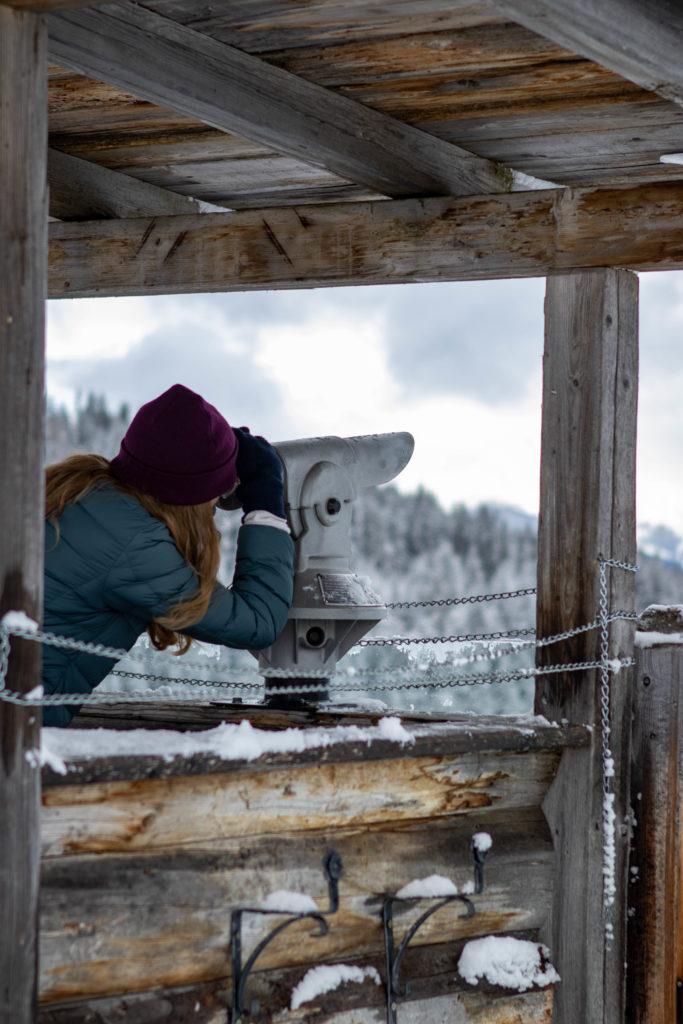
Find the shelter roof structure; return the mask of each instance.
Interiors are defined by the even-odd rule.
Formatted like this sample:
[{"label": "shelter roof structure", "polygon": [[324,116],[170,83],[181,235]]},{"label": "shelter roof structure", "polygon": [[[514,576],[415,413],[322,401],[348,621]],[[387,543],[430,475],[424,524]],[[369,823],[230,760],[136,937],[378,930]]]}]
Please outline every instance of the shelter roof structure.
[{"label": "shelter roof structure", "polygon": [[[683,149],[683,78],[679,44],[683,15],[662,0],[645,7],[634,0],[607,0],[596,9],[582,0],[296,0],[152,0],[89,5],[67,0],[15,0],[15,6],[48,10],[50,215],[70,228],[52,228],[51,295],[70,295],[289,286],[406,280],[396,248],[410,248],[411,280],[512,276],[594,265],[664,268],[678,266]],[[229,210],[249,213],[232,221],[231,259],[210,271],[196,267],[198,238],[210,260],[228,244],[211,215]],[[144,233],[121,229],[133,218],[191,217],[141,244]],[[128,275],[113,274],[110,259],[98,274],[102,249],[113,242],[129,264]],[[307,236],[305,248],[316,252],[317,274],[308,266],[296,237]],[[433,197],[456,197],[458,206],[428,202]],[[447,218],[448,241],[440,240],[438,221]],[[414,260],[421,247],[431,250],[431,261]],[[413,230],[398,244],[397,223]],[[355,238],[340,251],[340,232]],[[486,255],[497,247],[502,265]],[[181,258],[182,276],[169,269]]]}]

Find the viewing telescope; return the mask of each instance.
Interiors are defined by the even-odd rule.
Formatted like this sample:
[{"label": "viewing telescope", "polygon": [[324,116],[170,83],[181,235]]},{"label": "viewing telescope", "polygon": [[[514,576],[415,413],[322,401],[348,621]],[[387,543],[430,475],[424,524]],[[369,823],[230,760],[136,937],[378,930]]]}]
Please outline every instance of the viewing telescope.
[{"label": "viewing telescope", "polygon": [[[332,436],[296,440],[274,444],[283,466],[285,507],[295,547],[294,599],[286,625],[274,645],[255,653],[261,669],[266,671],[266,701],[271,707],[302,707],[327,698],[326,684],[339,659],[387,614],[381,598],[373,591],[369,579],[353,572],[351,564],[351,521],[353,504],[361,489],[393,480],[410,461],[415,441],[409,433],[399,432],[343,438]],[[306,685],[311,687],[307,694],[274,694],[270,691]],[[304,673],[320,671],[320,678],[296,677],[295,669]],[[272,672],[280,668],[288,674],[279,678]]]}]

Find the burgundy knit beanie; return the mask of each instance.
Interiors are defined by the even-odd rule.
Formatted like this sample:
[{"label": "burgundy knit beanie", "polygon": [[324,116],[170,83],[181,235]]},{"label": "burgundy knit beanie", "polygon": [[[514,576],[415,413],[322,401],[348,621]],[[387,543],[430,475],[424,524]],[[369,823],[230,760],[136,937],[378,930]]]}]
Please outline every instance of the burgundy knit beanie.
[{"label": "burgundy knit beanie", "polygon": [[157,398],[143,405],[133,419],[122,441],[118,455],[111,462],[111,471],[117,479],[169,504],[190,505],[205,503],[231,490],[236,481],[237,438],[228,423],[215,407],[183,385],[176,384]]}]

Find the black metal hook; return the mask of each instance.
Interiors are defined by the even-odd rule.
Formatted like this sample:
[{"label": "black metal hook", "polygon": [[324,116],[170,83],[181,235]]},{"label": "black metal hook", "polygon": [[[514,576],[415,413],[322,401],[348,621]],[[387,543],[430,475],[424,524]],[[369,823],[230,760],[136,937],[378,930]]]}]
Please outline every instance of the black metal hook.
[{"label": "black metal hook", "polygon": [[[396,896],[385,899],[383,906],[383,925],[386,961],[387,1017],[388,1024],[397,1024],[397,1006],[399,998],[408,994],[410,984],[400,987],[399,974],[403,956],[413,937],[426,920],[448,903],[459,901],[464,904],[466,911],[460,918],[469,919],[476,913],[473,903],[465,895],[454,893],[437,897],[400,897]],[[395,945],[393,927],[393,905],[398,902],[407,903],[426,899],[438,900],[421,915],[406,932],[397,950]],[[474,837],[469,844],[474,863],[474,892],[479,895],[484,889],[484,866],[488,853]]]},{"label": "black metal hook", "polygon": [[325,911],[312,911],[291,914],[287,919],[276,926],[255,948],[244,965],[242,965],[242,943],[241,930],[243,914],[248,913],[267,915],[290,913],[286,911],[259,907],[246,907],[236,908],[231,915],[231,953],[233,980],[233,990],[231,1024],[244,1024],[245,1019],[258,1012],[258,1003],[253,1003],[250,1011],[244,1004],[244,993],[246,982],[255,962],[266,947],[275,937],[292,924],[297,921],[309,918],[319,923],[320,929],[313,937],[322,937],[327,934],[329,927],[325,917],[337,912],[339,904],[338,883],[344,872],[342,859],[336,851],[330,849],[323,860],[323,872],[328,884],[329,909]]},{"label": "black metal hook", "polygon": [[399,974],[403,956],[412,938],[425,921],[445,905],[451,902],[460,901],[465,905],[466,911],[461,917],[465,919],[471,918],[475,913],[474,905],[465,895],[454,894],[439,898],[437,903],[427,909],[408,930],[398,948],[395,947],[393,931],[393,903],[398,902],[412,902],[426,897],[405,898],[391,897],[385,900],[383,906],[383,924],[385,945],[387,980],[387,1016],[388,1024],[397,1024],[397,1004],[398,998],[407,994],[409,986],[401,987],[399,983]]},{"label": "black metal hook", "polygon": [[489,849],[484,849],[476,842],[476,835],[471,840],[470,846],[474,863],[474,874],[475,886],[474,890],[475,894],[481,893],[484,888],[484,866],[488,855]]}]

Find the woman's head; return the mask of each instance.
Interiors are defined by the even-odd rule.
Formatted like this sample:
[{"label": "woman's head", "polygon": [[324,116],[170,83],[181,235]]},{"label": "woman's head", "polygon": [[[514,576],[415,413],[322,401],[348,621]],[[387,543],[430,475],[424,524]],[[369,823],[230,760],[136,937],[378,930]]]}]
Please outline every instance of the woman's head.
[{"label": "woman's head", "polygon": [[175,606],[147,626],[154,647],[162,649],[177,642],[180,654],[189,647],[191,641],[182,635],[182,629],[200,620],[206,612],[215,584],[220,558],[220,535],[214,524],[214,499],[233,490],[236,483],[237,438],[227,422],[217,410],[198,395],[181,385],[175,385],[158,398],[141,407],[127,431],[118,454],[111,462],[100,455],[74,455],[46,470],[46,516],[56,524],[66,504],[77,501],[102,484],[112,483],[138,500],[149,513],[166,525],[179,552],[198,574],[198,589],[193,597]]},{"label": "woman's head", "polygon": [[200,505],[228,492],[235,486],[238,443],[236,435],[219,411],[199,395],[177,383],[157,398],[143,405],[133,419],[122,441],[119,453],[111,462],[111,471],[118,480],[167,504],[176,505]]}]

